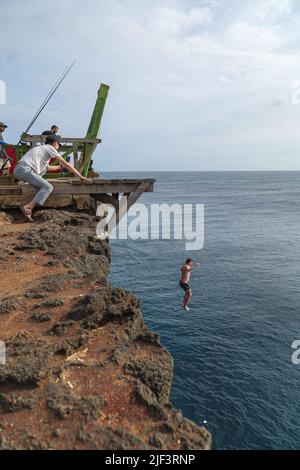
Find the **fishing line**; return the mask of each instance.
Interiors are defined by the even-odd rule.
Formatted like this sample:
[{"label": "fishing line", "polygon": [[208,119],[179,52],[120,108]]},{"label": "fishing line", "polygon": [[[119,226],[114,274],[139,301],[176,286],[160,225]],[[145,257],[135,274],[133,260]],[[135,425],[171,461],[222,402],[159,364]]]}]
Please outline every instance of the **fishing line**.
[{"label": "fishing line", "polygon": [[[45,107],[57,90],[74,65],[76,61],[77,60],[74,60],[71,65],[67,67],[67,68],[63,73],[58,79],[53,86],[33,117],[28,126],[22,135],[27,134]],[[22,139],[21,137],[16,147],[21,143]]]}]

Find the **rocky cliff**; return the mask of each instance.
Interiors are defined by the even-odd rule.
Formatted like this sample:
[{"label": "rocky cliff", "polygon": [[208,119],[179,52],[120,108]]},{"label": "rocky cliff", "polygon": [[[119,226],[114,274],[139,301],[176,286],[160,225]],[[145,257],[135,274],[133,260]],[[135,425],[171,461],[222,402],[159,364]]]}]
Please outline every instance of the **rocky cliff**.
[{"label": "rocky cliff", "polygon": [[111,255],[108,243],[95,238],[96,216],[82,212],[46,210],[39,212],[34,223],[23,223],[16,213],[0,214],[0,268],[1,272],[0,317],[0,339],[6,344],[6,365],[0,365],[0,449],[209,449],[211,444],[210,434],[203,428],[188,420],[169,403],[173,365],[171,356],[161,345],[157,334],[148,330],[143,320],[138,299],[131,293],[110,285],[107,280]]}]

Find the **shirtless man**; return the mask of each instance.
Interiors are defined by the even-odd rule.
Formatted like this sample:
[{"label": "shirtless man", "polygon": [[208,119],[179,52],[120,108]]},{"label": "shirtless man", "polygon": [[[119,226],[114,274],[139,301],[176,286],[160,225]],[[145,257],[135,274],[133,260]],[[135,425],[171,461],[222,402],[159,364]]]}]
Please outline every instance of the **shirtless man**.
[{"label": "shirtless man", "polygon": [[189,311],[189,309],[188,304],[192,297],[192,293],[191,289],[189,285],[190,275],[190,273],[193,267],[193,262],[191,258],[187,258],[185,262],[181,269],[181,278],[179,282],[179,284],[185,292],[183,303],[182,307],[186,310]]}]

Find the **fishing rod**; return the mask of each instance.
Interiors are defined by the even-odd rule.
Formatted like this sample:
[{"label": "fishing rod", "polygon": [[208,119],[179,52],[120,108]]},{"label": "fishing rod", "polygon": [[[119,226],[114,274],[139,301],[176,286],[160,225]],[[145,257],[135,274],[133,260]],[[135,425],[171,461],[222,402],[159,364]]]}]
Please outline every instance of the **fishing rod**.
[{"label": "fishing rod", "polygon": [[[74,65],[76,61],[77,60],[74,60],[71,65],[67,67],[67,68],[63,73],[58,79],[38,109],[36,113],[30,122],[27,128],[22,135],[27,134],[45,107],[57,90]],[[22,139],[21,137],[16,147],[21,143]]]}]

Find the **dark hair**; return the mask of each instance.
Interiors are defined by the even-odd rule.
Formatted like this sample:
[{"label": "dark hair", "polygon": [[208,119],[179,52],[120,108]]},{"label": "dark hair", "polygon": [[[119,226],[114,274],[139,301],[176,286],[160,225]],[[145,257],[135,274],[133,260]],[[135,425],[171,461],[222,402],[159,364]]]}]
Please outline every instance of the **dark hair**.
[{"label": "dark hair", "polygon": [[60,128],[56,125],[52,125],[51,127],[51,131],[53,128],[58,128],[56,129]]},{"label": "dark hair", "polygon": [[46,139],[45,144],[52,145],[56,142],[60,143],[60,141],[59,137],[58,137],[54,135],[48,135]]},{"label": "dark hair", "polygon": [[193,261],[191,258],[187,258],[186,260],[186,264],[188,264]]}]

